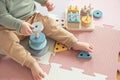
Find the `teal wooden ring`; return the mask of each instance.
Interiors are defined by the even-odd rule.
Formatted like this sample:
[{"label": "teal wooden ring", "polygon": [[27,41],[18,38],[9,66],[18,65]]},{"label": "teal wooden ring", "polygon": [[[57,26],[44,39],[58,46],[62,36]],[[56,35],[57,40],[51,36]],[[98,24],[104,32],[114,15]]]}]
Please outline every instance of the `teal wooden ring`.
[{"label": "teal wooden ring", "polygon": [[47,44],[47,40],[45,40],[42,44],[38,45],[32,45],[30,41],[29,43],[29,46],[34,50],[42,50]]},{"label": "teal wooden ring", "polygon": [[32,25],[35,27],[32,31],[35,33],[41,32],[44,28],[42,23],[40,22],[34,22]]},{"label": "teal wooden ring", "polygon": [[98,10],[95,10],[93,13],[93,17],[96,18],[101,18],[103,14],[102,11]]},{"label": "teal wooden ring", "polygon": [[32,42],[34,44],[38,44],[44,42],[44,41],[46,38],[45,34],[41,32],[39,32],[40,37],[38,38],[36,38],[36,36],[34,34],[30,36],[29,40],[30,38],[30,42]]}]

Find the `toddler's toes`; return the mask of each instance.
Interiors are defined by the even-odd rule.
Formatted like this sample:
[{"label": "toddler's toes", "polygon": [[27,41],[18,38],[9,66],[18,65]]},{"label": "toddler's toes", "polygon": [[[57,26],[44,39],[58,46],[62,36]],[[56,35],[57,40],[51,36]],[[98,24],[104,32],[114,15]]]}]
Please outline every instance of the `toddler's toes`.
[{"label": "toddler's toes", "polygon": [[90,48],[93,49],[93,45],[91,44],[90,43]]},{"label": "toddler's toes", "polygon": [[46,74],[47,75],[44,71],[43,73],[39,73],[39,75],[41,78],[45,78]]},{"label": "toddler's toes", "polygon": [[92,53],[93,51],[93,49],[87,49],[89,50],[85,50]]},{"label": "toddler's toes", "polygon": [[32,77],[34,77],[34,80],[42,80],[41,74],[40,76],[39,74]]},{"label": "toddler's toes", "polygon": [[93,52],[93,45],[90,45],[88,50],[89,52]]}]

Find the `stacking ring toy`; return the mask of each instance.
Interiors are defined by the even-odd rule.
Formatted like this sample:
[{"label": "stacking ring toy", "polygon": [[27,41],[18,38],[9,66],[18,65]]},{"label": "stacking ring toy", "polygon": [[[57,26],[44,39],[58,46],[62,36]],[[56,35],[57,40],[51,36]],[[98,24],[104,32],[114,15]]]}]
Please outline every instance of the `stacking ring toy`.
[{"label": "stacking ring toy", "polygon": [[96,18],[101,18],[103,14],[102,11],[98,10],[95,10],[93,13],[93,17]]},{"label": "stacking ring toy", "polygon": [[32,25],[36,27],[32,30],[35,34],[36,33],[41,32],[44,28],[42,24],[43,23],[38,22],[34,22]]},{"label": "stacking ring toy", "polygon": [[[41,50],[46,46],[47,42],[46,38],[44,33],[40,32],[43,30],[43,26],[42,23],[38,22],[34,22],[32,25],[36,28],[33,29],[34,34],[30,36],[29,41],[29,45],[32,49],[37,50]],[[38,36],[36,38],[36,33]]]}]

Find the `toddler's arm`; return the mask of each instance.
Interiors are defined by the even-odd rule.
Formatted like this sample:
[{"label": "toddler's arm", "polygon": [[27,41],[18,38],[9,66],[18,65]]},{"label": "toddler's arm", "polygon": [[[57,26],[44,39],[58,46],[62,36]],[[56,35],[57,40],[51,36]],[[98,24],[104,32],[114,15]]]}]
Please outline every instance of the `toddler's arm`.
[{"label": "toddler's arm", "polygon": [[21,25],[22,25],[23,21],[19,19],[17,19],[8,13],[7,8],[6,10],[6,5],[5,0],[0,0],[0,25],[2,25],[8,28],[13,29],[15,29],[18,33]]},{"label": "toddler's arm", "polygon": [[54,9],[55,5],[51,0],[34,0],[39,3],[43,6],[47,6],[46,7],[48,11],[52,11]]}]

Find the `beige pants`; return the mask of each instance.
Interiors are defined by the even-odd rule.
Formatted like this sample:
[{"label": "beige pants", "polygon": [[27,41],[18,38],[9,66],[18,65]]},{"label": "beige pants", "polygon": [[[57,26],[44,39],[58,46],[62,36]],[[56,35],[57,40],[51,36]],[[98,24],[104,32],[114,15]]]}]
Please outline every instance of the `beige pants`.
[{"label": "beige pants", "polygon": [[[2,26],[0,26],[0,50],[4,52],[5,54],[10,56],[12,59],[16,61],[22,65],[24,65],[28,67],[30,67],[30,65],[36,61],[31,55],[23,46],[19,44],[20,42],[25,36],[19,34],[15,31],[10,29],[8,29]],[[57,25],[56,21],[46,16],[43,16],[39,13],[35,13],[34,15],[28,18],[22,20],[26,20],[25,21],[30,23],[31,25],[34,22],[42,22],[44,27],[43,33],[45,33],[45,35],[51,38],[64,44],[70,48],[73,47],[71,46],[77,42],[77,38],[75,37],[74,36],[74,35],[64,29],[58,24]]]}]

